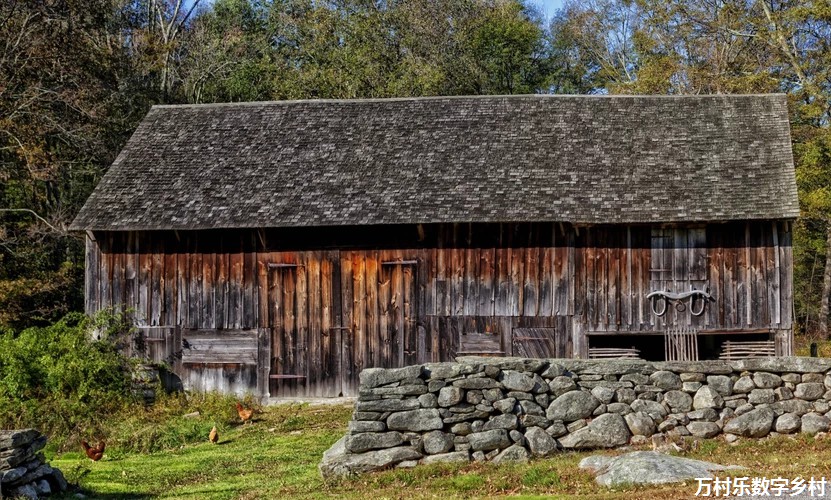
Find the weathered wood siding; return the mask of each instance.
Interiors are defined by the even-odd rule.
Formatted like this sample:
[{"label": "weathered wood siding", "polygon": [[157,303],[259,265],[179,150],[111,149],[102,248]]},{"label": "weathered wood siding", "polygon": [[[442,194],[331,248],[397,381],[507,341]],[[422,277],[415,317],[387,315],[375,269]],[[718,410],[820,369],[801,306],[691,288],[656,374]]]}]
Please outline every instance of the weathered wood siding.
[{"label": "weathered wood siding", "polygon": [[[765,221],[680,227],[622,226],[575,227],[563,224],[474,224],[281,230],[94,233],[87,243],[86,305],[88,314],[110,306],[131,310],[142,336],[150,339],[143,354],[153,361],[167,362],[187,387],[288,396],[332,396],[356,394],[359,370],[372,366],[389,367],[452,359],[458,352],[586,357],[588,335],[660,332],[668,326],[687,325],[705,331],[730,330],[771,331],[788,350],[792,316],[792,263],[790,223]],[[715,299],[700,317],[671,307],[663,318],[655,315],[645,295],[654,290],[686,291],[691,287],[708,288]],[[232,357],[188,352],[187,338],[211,333],[234,353]],[[256,364],[249,364],[256,345]],[[246,364],[233,356],[245,356]]]}]

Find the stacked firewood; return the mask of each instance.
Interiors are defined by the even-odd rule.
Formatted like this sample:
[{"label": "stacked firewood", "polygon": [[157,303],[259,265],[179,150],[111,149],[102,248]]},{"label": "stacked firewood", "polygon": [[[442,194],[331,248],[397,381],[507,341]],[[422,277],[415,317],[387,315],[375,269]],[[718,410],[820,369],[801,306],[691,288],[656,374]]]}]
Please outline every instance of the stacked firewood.
[{"label": "stacked firewood", "polygon": [[48,439],[35,429],[25,429],[23,430],[0,430],[0,498],[20,498],[35,499],[53,494],[58,494],[67,490],[68,485],[61,471],[46,464],[42,451]]}]

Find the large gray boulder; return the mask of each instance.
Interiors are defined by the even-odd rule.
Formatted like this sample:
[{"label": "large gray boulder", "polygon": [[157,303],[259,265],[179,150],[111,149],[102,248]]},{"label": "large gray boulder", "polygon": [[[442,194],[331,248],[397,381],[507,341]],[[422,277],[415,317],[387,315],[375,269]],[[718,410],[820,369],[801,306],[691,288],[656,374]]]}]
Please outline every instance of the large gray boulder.
[{"label": "large gray boulder", "polygon": [[650,436],[654,434],[656,430],[656,425],[653,419],[646,413],[638,411],[633,413],[626,414],[624,417],[626,423],[632,435]]},{"label": "large gray boulder", "polygon": [[664,395],[664,402],[675,412],[689,412],[692,408],[693,398],[685,392],[674,390],[669,390]]},{"label": "large gray boulder", "polygon": [[467,436],[469,445],[473,451],[487,451],[497,449],[504,449],[513,444],[507,433],[506,429],[495,429],[486,431],[473,433]]},{"label": "large gray boulder", "polygon": [[574,449],[608,448],[627,444],[631,434],[624,418],[618,414],[604,414],[591,421],[588,425],[569,434],[560,439],[560,443],[563,448]]},{"label": "large gray boulder", "polygon": [[493,459],[493,464],[498,464],[508,462],[527,462],[530,456],[529,450],[518,444],[514,444],[501,452]]},{"label": "large gray boulder", "polygon": [[696,437],[703,438],[710,438],[715,436],[721,432],[721,428],[715,422],[703,421],[694,421],[687,424],[686,427],[690,434]]},{"label": "large gray boulder", "polygon": [[417,432],[442,429],[444,425],[438,409],[419,409],[394,413],[389,416],[387,420],[387,427],[391,430],[400,430]]},{"label": "large gray boulder", "polygon": [[828,418],[817,413],[808,413],[802,416],[801,421],[801,432],[813,435],[822,432],[827,432],[831,423]]},{"label": "large gray boulder", "polygon": [[428,432],[423,435],[422,441],[425,453],[432,455],[446,453],[452,449],[454,445],[454,435],[437,430]]},{"label": "large gray boulder", "polygon": [[398,432],[371,432],[369,433],[361,433],[348,435],[345,444],[347,451],[354,453],[362,453],[374,449],[389,448],[401,445],[404,441],[403,435]]},{"label": "large gray boulder", "polygon": [[657,371],[650,376],[653,385],[665,390],[680,390],[682,387],[682,382],[680,376],[670,371]]},{"label": "large gray boulder", "polygon": [[808,383],[801,383],[796,386],[794,394],[796,398],[808,401],[813,401],[821,398],[825,394],[826,389],[823,383]]},{"label": "large gray boulder", "polygon": [[787,434],[799,431],[801,424],[801,420],[799,416],[794,413],[785,413],[777,418],[774,427],[775,431],[781,434]]},{"label": "large gray boulder", "polygon": [[738,435],[746,437],[764,437],[770,432],[775,415],[774,411],[767,407],[752,410],[732,419],[724,425],[724,432],[726,433]]},{"label": "large gray boulder", "polygon": [[362,370],[359,376],[361,389],[369,389],[409,379],[414,379],[420,377],[423,368],[422,364],[400,368],[369,368]]},{"label": "large gray boulder", "polygon": [[532,427],[527,429],[524,436],[530,450],[534,456],[542,457],[546,456],[555,451],[557,447],[555,439],[548,434],[545,430],[539,427]]},{"label": "large gray boulder", "polygon": [[515,391],[530,392],[536,385],[534,379],[520,372],[509,370],[502,371],[501,381],[506,390]]},{"label": "large gray boulder", "polygon": [[579,465],[580,469],[588,470],[596,474],[596,482],[601,485],[609,487],[628,485],[649,484],[653,485],[679,482],[701,478],[713,478],[713,471],[721,471],[742,468],[737,466],[725,466],[713,463],[668,455],[653,451],[637,451],[614,457],[599,455],[593,455],[582,460]]},{"label": "large gray boulder", "polygon": [[550,403],[545,416],[550,420],[561,420],[565,422],[570,422],[591,416],[595,409],[600,405],[600,401],[589,392],[579,391],[571,391],[560,396]]},{"label": "large gray boulder", "polygon": [[721,395],[714,389],[708,386],[702,386],[696,393],[693,399],[693,408],[697,410],[707,408],[714,408],[719,409],[723,407],[724,401]]},{"label": "large gray boulder", "polygon": [[347,476],[380,470],[389,468],[405,460],[415,460],[421,458],[421,454],[411,447],[396,447],[356,454],[347,452],[345,445],[346,437],[339,439],[329,450],[323,453],[323,458],[318,468],[324,479]]}]

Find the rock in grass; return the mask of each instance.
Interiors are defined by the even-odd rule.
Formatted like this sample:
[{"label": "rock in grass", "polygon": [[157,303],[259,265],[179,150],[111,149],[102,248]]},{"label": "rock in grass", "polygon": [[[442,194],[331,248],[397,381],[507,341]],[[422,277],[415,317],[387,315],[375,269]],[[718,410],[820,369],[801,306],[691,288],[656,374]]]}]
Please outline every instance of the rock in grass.
[{"label": "rock in grass", "polygon": [[763,437],[769,433],[773,424],[775,413],[768,407],[753,410],[734,418],[726,423],[723,430],[727,433],[748,437]]},{"label": "rock in grass", "polygon": [[721,471],[742,468],[737,466],[725,466],[713,463],[668,455],[653,451],[637,451],[614,457],[602,455],[593,455],[582,460],[579,465],[580,469],[588,470],[596,474],[596,482],[603,486],[612,487],[636,484],[649,484],[653,485],[679,482],[699,478],[713,478],[712,471]]}]

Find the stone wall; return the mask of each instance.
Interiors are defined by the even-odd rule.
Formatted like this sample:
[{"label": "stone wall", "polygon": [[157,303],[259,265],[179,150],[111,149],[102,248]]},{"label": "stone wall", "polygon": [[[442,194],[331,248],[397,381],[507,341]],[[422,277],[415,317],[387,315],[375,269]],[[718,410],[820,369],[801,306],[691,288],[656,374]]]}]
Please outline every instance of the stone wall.
[{"label": "stone wall", "polygon": [[53,468],[45,462],[44,457],[41,452],[47,441],[46,437],[36,430],[30,429],[23,430],[0,430],[0,498],[18,498],[35,499],[52,494],[60,494],[66,491],[68,486],[60,470]]},{"label": "stone wall", "polygon": [[594,449],[646,443],[654,434],[677,440],[685,438],[712,438],[722,433],[731,442],[741,437],[758,438],[774,433],[827,432],[831,423],[831,358],[763,358],[738,361],[650,362],[635,360],[595,360],[462,357],[454,363],[435,363],[395,369],[365,369],[360,375],[360,393],[347,434],[325,453],[320,469],[325,477],[444,461],[514,461],[547,456],[565,449]]}]

